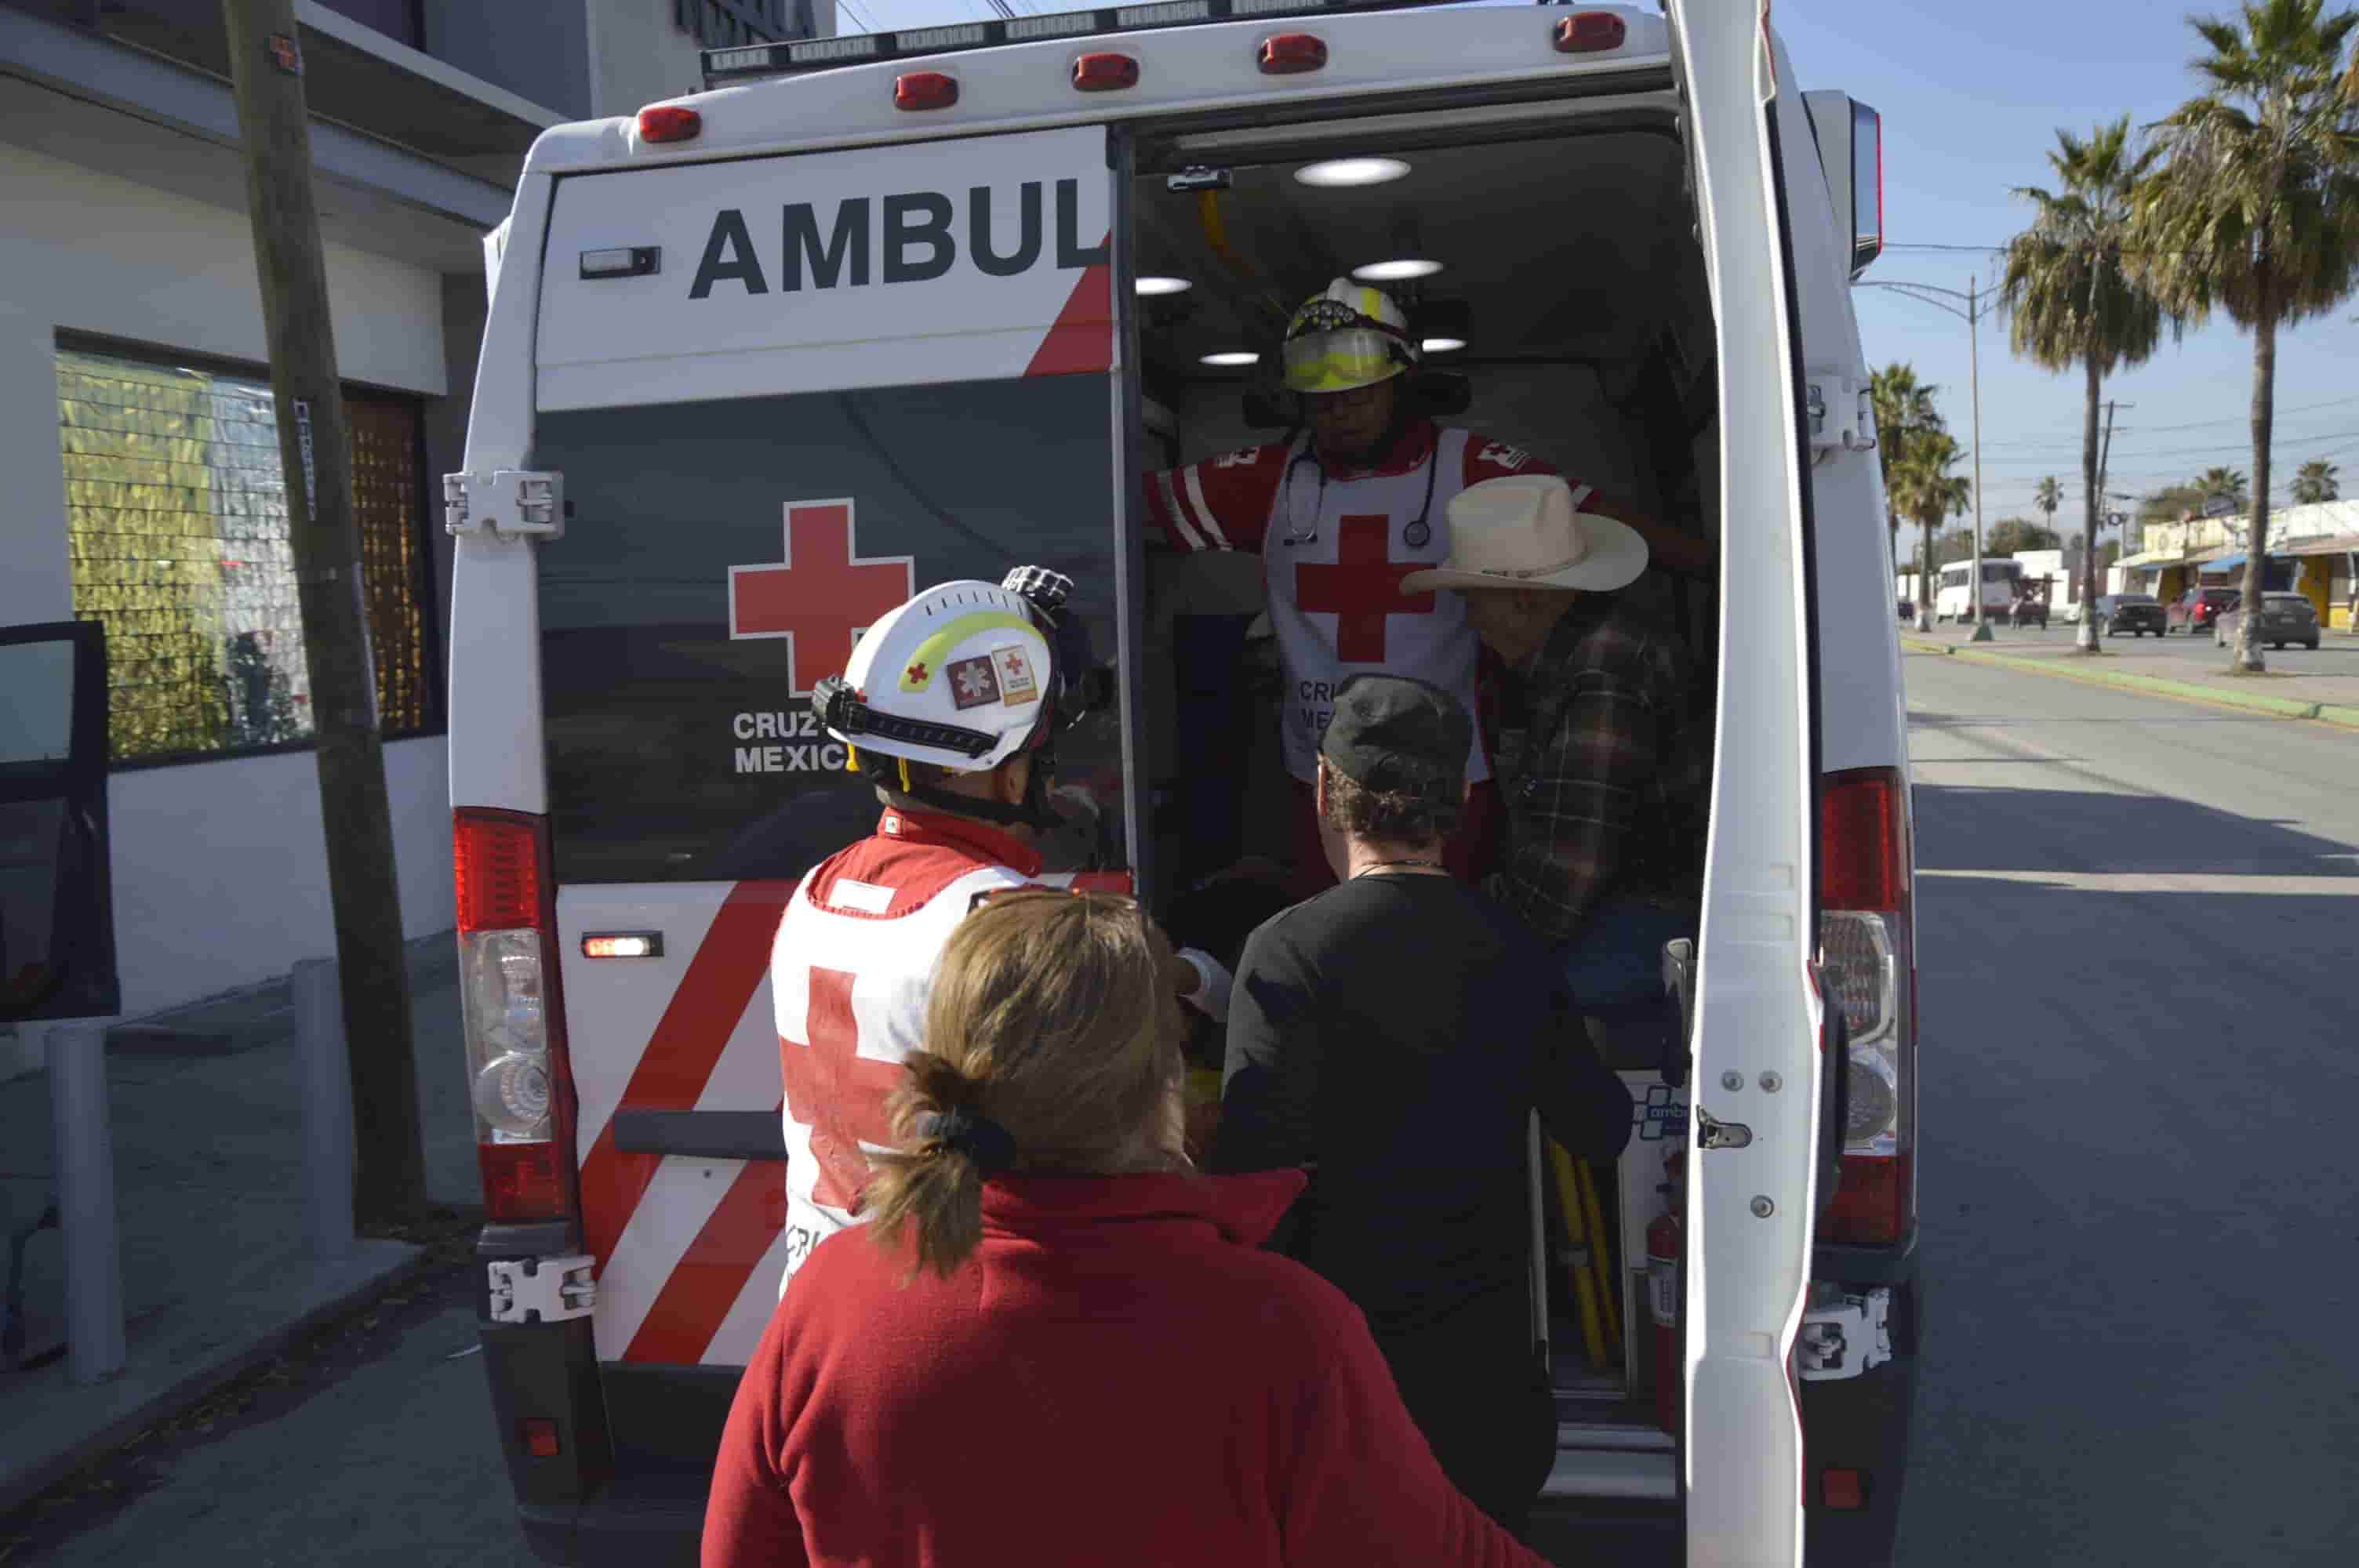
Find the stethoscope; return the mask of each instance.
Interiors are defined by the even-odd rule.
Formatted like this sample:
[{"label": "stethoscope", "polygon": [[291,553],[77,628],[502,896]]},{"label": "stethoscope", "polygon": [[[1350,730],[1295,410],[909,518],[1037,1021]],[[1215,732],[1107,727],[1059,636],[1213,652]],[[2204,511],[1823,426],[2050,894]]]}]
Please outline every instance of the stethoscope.
[{"label": "stethoscope", "polygon": [[[1323,512],[1324,493],[1329,476],[1309,440],[1289,460],[1280,483],[1287,512],[1287,530],[1280,542],[1292,547],[1314,543],[1319,539],[1318,522]],[[1430,514],[1435,492],[1440,442],[1438,430],[1429,450],[1425,494],[1419,514],[1403,528],[1403,542],[1412,549],[1424,547],[1430,540]],[[1299,530],[1297,509],[1292,502],[1296,467],[1306,461],[1311,463],[1319,477],[1318,498],[1307,533]]]}]

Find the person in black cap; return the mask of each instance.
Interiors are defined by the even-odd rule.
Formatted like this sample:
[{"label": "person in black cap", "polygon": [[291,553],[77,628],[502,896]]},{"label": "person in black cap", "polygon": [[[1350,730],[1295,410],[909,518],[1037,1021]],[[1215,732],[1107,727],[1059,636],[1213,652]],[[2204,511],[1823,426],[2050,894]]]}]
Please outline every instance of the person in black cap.
[{"label": "person in black cap", "polygon": [[1209,1162],[1219,1173],[1307,1166],[1312,1177],[1284,1248],[1342,1289],[1364,1313],[1408,1407],[1449,1477],[1505,1528],[1520,1530],[1554,1460],[1555,1411],[1529,1322],[1527,1126],[1535,1108],[1552,1136],[1573,1155],[1611,1161],[1630,1136],[1631,1098],[1587,1044],[1555,962],[1521,921],[1444,870],[1441,853],[1465,797],[1472,719],[1448,691],[1408,677],[1363,674],[1343,684],[1322,741],[1315,784],[1323,845],[1341,884],[1264,923],[1244,946],[1231,999],[1221,1123]]}]

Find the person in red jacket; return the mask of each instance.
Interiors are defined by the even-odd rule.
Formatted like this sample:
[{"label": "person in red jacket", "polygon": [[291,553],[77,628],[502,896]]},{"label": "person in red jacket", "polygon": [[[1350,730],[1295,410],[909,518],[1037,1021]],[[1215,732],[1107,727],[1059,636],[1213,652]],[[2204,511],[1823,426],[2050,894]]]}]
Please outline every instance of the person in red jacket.
[{"label": "person in red jacket", "polygon": [[1111,895],[1025,889],[991,896],[945,946],[929,1000],[926,1039],[891,1102],[897,1152],[876,1155],[868,1226],[821,1241],[790,1284],[740,1383],[715,1465],[701,1545],[702,1568],[819,1564],[1201,1567],[1546,1566],[1451,1487],[1404,1407],[1363,1318],[1341,1292],[1304,1267],[1257,1247],[1304,1187],[1299,1171],[1212,1178],[1192,1172],[1180,1153],[1180,1014],[1167,985],[1170,948],[1134,902]]}]

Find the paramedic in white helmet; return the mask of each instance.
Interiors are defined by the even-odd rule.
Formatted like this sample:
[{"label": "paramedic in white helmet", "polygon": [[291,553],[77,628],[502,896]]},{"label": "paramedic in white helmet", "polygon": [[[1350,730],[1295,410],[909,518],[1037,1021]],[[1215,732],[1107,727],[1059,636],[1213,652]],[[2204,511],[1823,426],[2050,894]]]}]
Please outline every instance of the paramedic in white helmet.
[{"label": "paramedic in white helmet", "polygon": [[[921,1035],[936,959],[958,921],[995,891],[1034,884],[1042,868],[1035,838],[1058,822],[1049,804],[1059,703],[1080,675],[1059,667],[1054,635],[1070,580],[1037,568],[1017,568],[1002,586],[971,579],[935,585],[886,614],[863,633],[842,675],[820,681],[811,707],[884,806],[875,833],[829,858],[804,875],[779,924],[770,968],[782,1075],[788,1189],[786,1280],[821,1238],[859,1221],[870,1167],[864,1148],[891,1146],[884,1103]],[[1183,953],[1169,983],[1204,1011],[1224,1015],[1227,973],[1202,955]]]},{"label": "paramedic in white helmet", "polygon": [[[1161,542],[1178,550],[1259,550],[1283,678],[1281,752],[1298,789],[1297,892],[1312,892],[1333,879],[1320,844],[1312,791],[1321,739],[1338,687],[1356,673],[1407,675],[1446,689],[1474,713],[1479,644],[1456,594],[1400,594],[1403,576],[1439,564],[1448,552],[1447,505],[1465,487],[1493,478],[1556,471],[1520,449],[1427,418],[1407,377],[1423,358],[1402,308],[1382,290],[1340,277],[1291,318],[1282,347],[1284,386],[1302,397],[1305,429],[1285,441],[1245,449],[1147,478],[1146,512]],[[1451,870],[1466,878],[1482,870],[1498,827],[1495,788],[1479,732],[1467,760],[1473,790],[1462,824],[1445,848]],[[1659,558],[1679,566],[1696,546],[1574,480],[1577,503],[1672,540]]]}]

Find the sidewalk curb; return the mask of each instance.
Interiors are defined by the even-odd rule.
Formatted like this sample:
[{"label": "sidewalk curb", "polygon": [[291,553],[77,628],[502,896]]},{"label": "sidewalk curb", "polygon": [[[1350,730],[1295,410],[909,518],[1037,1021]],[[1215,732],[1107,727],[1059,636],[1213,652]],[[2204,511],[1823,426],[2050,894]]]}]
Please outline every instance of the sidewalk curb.
[{"label": "sidewalk curb", "polygon": [[2245,693],[2165,677],[2082,667],[2049,658],[1982,651],[1902,635],[1899,640],[1904,651],[1938,654],[1992,666],[2241,709],[2290,719],[2320,721],[2359,730],[2359,708],[2306,702],[2258,693]]},{"label": "sidewalk curb", "polygon": [[[310,1297],[250,1335],[232,1335],[209,1345],[136,1337],[125,1370],[95,1385],[54,1389],[47,1400],[29,1389],[16,1412],[41,1416],[43,1433],[13,1453],[0,1453],[0,1515],[12,1510],[158,1422],[183,1411],[284,1350],[308,1330],[380,1294],[423,1262],[425,1249],[409,1242],[359,1238],[347,1258],[313,1266]],[[81,1422],[31,1406],[60,1403],[84,1417]]]}]

